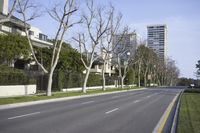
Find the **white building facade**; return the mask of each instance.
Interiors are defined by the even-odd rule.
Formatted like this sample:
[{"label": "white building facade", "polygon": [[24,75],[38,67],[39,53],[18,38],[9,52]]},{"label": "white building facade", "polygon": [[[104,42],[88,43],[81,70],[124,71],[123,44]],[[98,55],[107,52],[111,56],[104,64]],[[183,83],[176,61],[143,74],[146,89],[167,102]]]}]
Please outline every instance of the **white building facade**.
[{"label": "white building facade", "polygon": [[[10,16],[12,17],[6,22],[0,24],[0,34],[4,34],[6,35],[10,33],[17,34],[19,34],[23,36],[26,36],[25,31],[25,27],[23,21],[18,18],[14,16]],[[28,24],[26,24],[26,26],[28,29],[29,35],[33,43],[33,45],[40,47],[51,47],[52,45],[52,43],[49,43],[47,40],[47,35],[43,34],[41,30]],[[7,17],[8,15],[9,4],[9,0],[1,0],[0,3],[0,19],[3,19]]]}]

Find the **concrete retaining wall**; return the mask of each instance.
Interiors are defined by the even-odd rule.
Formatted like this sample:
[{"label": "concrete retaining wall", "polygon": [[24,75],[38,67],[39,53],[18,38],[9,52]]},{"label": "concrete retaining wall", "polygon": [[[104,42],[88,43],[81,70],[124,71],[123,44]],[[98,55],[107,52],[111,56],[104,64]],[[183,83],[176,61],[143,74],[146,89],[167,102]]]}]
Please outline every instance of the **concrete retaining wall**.
[{"label": "concrete retaining wall", "polygon": [[9,85],[5,86],[0,86],[0,97],[16,96],[26,95],[35,94],[36,92],[36,85]]}]

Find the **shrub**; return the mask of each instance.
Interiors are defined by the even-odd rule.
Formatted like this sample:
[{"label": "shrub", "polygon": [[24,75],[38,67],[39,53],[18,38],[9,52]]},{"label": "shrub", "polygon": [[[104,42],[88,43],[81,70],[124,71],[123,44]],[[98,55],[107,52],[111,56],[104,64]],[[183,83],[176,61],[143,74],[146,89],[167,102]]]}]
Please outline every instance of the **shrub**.
[{"label": "shrub", "polygon": [[90,73],[87,84],[87,86],[101,86],[102,84],[102,76],[94,73]]},{"label": "shrub", "polygon": [[200,89],[193,89],[189,88],[191,89],[187,89],[183,92],[188,93],[200,93]]},{"label": "shrub", "polygon": [[35,84],[35,80],[28,77],[23,71],[18,69],[12,68],[5,66],[0,66],[0,85],[20,85]]}]

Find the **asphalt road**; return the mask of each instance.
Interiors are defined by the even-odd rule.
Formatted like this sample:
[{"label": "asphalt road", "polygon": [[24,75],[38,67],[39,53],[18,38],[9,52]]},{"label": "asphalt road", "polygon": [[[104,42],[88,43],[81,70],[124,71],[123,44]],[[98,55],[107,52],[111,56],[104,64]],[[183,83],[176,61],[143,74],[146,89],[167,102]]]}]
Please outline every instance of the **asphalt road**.
[{"label": "asphalt road", "polygon": [[181,90],[172,88],[170,89],[149,89],[145,90],[131,91],[120,93],[98,96],[65,101],[22,107],[4,110],[0,110],[0,133],[151,133],[154,129],[163,114],[168,106],[175,96]]}]

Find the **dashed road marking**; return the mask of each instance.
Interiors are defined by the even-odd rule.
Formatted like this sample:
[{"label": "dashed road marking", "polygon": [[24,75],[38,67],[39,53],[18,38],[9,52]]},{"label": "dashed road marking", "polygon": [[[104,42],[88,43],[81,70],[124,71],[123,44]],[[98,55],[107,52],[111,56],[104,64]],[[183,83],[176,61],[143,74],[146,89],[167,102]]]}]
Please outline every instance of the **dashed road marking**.
[{"label": "dashed road marking", "polygon": [[17,116],[7,118],[10,119],[8,120],[19,118],[33,115],[40,114],[40,112],[33,112],[35,113],[31,113]]},{"label": "dashed road marking", "polygon": [[133,102],[136,103],[140,102],[140,100],[136,100],[136,101]]},{"label": "dashed road marking", "polygon": [[117,108],[113,109],[109,111],[105,112],[105,114],[108,114],[118,110],[120,108]]},{"label": "dashed road marking", "polygon": [[95,102],[93,101],[89,101],[81,103],[82,104],[87,104]]}]

